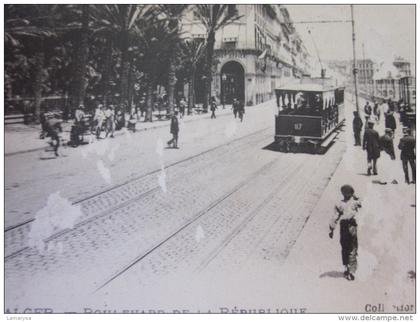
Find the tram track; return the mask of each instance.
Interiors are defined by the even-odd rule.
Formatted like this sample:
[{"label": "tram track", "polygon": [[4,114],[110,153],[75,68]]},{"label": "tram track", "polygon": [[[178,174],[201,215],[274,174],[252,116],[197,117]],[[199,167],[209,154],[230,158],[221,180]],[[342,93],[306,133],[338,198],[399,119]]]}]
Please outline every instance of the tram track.
[{"label": "tram track", "polygon": [[162,240],[156,244],[148,250],[137,257],[132,261],[120,270],[114,274],[99,286],[95,291],[96,292],[98,291],[126,272],[132,267],[145,258],[175,236],[183,231],[197,221],[202,217],[210,212],[214,208],[220,204],[250,182],[255,179],[258,175],[274,165],[278,160],[273,160],[267,164],[254,173],[254,174],[234,187],[231,191],[224,195],[219,198],[213,202],[207,207],[199,212],[191,219],[177,229],[167,237]]},{"label": "tram track", "polygon": [[[78,222],[70,229],[66,229],[58,231],[44,240],[47,243],[74,230],[102,217],[106,216],[143,198],[158,191],[161,187],[155,183],[158,181],[155,179],[153,187],[135,195],[106,209],[95,214],[87,215],[87,218]],[[248,146],[246,140],[257,135],[256,144],[267,140],[272,134],[263,135],[261,138],[257,136],[271,128],[269,127],[264,128],[228,142],[211,148],[199,153],[184,159],[176,161],[166,166],[165,170],[169,169],[199,158],[204,157],[208,154],[223,148],[227,148],[221,155],[231,152],[228,148],[233,144],[244,142],[235,149],[240,150],[243,145]],[[113,186],[109,188],[73,202],[72,205],[82,205],[85,203],[98,198],[106,194],[113,194],[120,188],[126,187],[131,184],[145,180],[145,178],[152,177],[162,171],[161,169],[156,169]],[[30,224],[35,221],[35,217],[19,224],[9,227],[5,229],[5,246],[8,247],[11,243],[7,240],[14,237],[10,235],[18,235],[23,236],[30,232]],[[9,260],[25,251],[31,247],[22,245],[17,249],[5,254],[5,261]]]},{"label": "tram track", "polygon": [[[287,183],[295,177],[302,175],[309,175],[317,166],[331,157],[325,154],[313,164],[305,166],[306,159],[302,158],[297,162],[288,163],[285,167],[284,172],[268,195],[251,208],[244,211],[245,215],[241,217],[235,227],[231,230],[216,244],[214,248],[206,252],[201,249],[200,253],[206,253],[203,259],[198,261],[199,264],[192,270],[196,273],[200,273],[221,253],[223,249],[243,231],[250,221],[255,221],[255,218],[259,216],[261,212],[266,212],[265,216],[272,221],[267,227],[271,232],[270,225],[276,225],[279,219],[287,220],[289,225],[292,217],[282,216],[266,216],[273,209],[268,209],[274,204],[280,206],[281,202],[272,200],[281,195],[290,195]],[[216,207],[222,207],[222,203],[233,197],[238,192],[254,181],[259,175],[278,164],[279,160],[273,160],[237,186],[224,196],[215,201],[206,209],[200,212],[193,218],[149,249],[138,256],[124,266],[118,271],[113,274],[96,289],[95,293],[99,291],[126,273],[155,252],[159,252],[163,248],[171,249],[173,245],[167,245],[183,232],[186,235],[191,234],[185,231],[191,226],[207,215],[211,216],[211,210],[217,212]],[[293,191],[301,189],[305,195],[313,189],[314,180],[310,180],[311,184],[301,187],[302,184],[296,181],[292,183]],[[309,217],[310,212],[294,224],[299,227],[296,232],[296,238],[298,237],[305,224]],[[292,199],[299,209],[303,210],[307,204],[298,202],[299,194],[296,194]],[[169,263],[165,262],[164,266],[176,267],[176,263]],[[146,272],[142,269],[142,275],[148,276]],[[183,262],[183,260],[178,258],[177,262]],[[333,173],[337,167],[335,165],[332,171]],[[187,256],[193,256],[189,251]],[[149,259],[149,263],[155,260]],[[341,157],[337,161],[333,161],[338,163]],[[219,231],[220,235],[224,233]]]}]

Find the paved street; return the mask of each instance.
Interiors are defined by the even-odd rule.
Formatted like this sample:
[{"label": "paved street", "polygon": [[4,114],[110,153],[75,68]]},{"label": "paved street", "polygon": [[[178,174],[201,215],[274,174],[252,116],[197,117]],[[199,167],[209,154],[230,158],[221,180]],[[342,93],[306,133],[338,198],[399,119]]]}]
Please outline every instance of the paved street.
[{"label": "paved street", "polygon": [[[311,311],[340,311],[346,301],[340,300],[331,307],[324,307],[321,298],[325,288],[335,290],[349,281],[329,278],[325,286],[319,275],[331,268],[341,271],[338,240],[324,242],[334,197],[342,183],[333,175],[347,168],[346,178],[357,177],[357,181],[372,179],[356,174],[355,167],[364,172],[364,155],[352,147],[351,131],[343,132],[325,155],[279,153],[268,148],[273,139],[275,105],[270,102],[248,110],[243,124],[227,115],[213,120],[203,119],[181,124],[180,149],[165,149],[165,141],[169,139],[168,128],[160,128],[134,134],[127,133],[114,139],[103,140],[77,149],[65,149],[66,157],[50,160],[40,160],[38,151],[6,157],[6,203],[5,264],[6,308],[21,310],[26,307],[49,307],[56,312],[94,310],[165,310],[182,309],[220,312],[220,308],[239,306],[252,309],[278,308],[291,310],[301,308]],[[413,234],[408,222],[402,223],[400,246],[411,243]],[[352,158],[352,165],[341,161],[347,146],[347,153],[359,153],[359,159]],[[374,279],[375,286],[395,272],[379,270],[381,280]],[[412,303],[412,294],[408,289],[404,303]],[[317,292],[309,301],[302,294],[309,296],[311,287]],[[322,240],[324,252],[317,253],[317,244]],[[319,223],[313,224],[312,216],[323,216]],[[353,306],[352,310],[363,313],[363,306]],[[408,247],[403,256],[414,256]],[[408,260],[403,269],[414,268]],[[400,185],[401,189],[412,191],[414,186],[407,187]],[[397,165],[393,169],[402,176],[402,171]],[[367,224],[366,232],[374,225],[373,221]],[[377,255],[381,262],[386,252]],[[318,261],[326,265],[319,268]]]}]

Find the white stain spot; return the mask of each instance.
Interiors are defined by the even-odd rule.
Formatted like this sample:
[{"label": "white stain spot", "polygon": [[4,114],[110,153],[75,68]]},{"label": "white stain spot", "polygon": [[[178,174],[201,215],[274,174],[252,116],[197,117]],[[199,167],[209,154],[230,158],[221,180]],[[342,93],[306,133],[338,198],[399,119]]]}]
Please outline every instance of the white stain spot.
[{"label": "white stain spot", "polygon": [[98,160],[97,162],[97,166],[98,170],[100,173],[103,179],[109,184],[111,184],[111,177],[110,170],[106,167],[105,166],[102,160]]},{"label": "white stain spot", "polygon": [[161,158],[163,155],[164,149],[164,145],[162,140],[160,137],[156,142],[156,152]]},{"label": "white stain spot", "polygon": [[81,153],[84,158],[87,158],[89,154],[97,155],[102,156],[107,152],[110,146],[109,140],[101,140],[103,141],[98,141],[93,144],[89,144],[85,149],[81,149]]},{"label": "white stain spot", "polygon": [[126,141],[131,142],[133,139],[132,134],[125,126],[121,131],[124,133]]},{"label": "white stain spot", "polygon": [[121,144],[114,144],[110,150],[110,152],[108,154],[108,158],[111,162],[112,161],[115,159],[115,152],[119,149],[120,145]]},{"label": "white stain spot", "polygon": [[[69,229],[73,228],[78,218],[82,216],[83,214],[79,205],[72,205],[71,202],[66,199],[61,197],[59,192],[57,192],[48,196],[47,205],[38,211],[35,216],[35,220],[32,224],[28,237],[28,245],[31,247],[35,247],[41,252],[43,252],[49,248],[44,241],[47,238],[56,233],[65,229]],[[62,245],[58,245],[62,252]]]},{"label": "white stain spot", "polygon": [[161,169],[161,170],[158,176],[158,182],[163,192],[165,193],[167,192],[166,179],[166,174],[164,166],[164,163],[162,159],[163,158],[164,148],[163,140],[160,137],[156,142],[156,150],[155,150],[159,157],[159,162]]},{"label": "white stain spot", "polygon": [[195,239],[198,244],[205,236],[205,233],[201,225],[200,225],[198,226],[197,226],[195,235]]},{"label": "white stain spot", "polygon": [[163,164],[161,166],[161,171],[159,175],[158,176],[158,182],[163,192],[165,193],[167,192],[166,179],[166,173]]},{"label": "white stain spot", "polygon": [[225,136],[227,136],[229,138],[235,135],[235,134],[237,130],[237,122],[234,121],[236,120],[232,120],[226,125],[225,132]]}]

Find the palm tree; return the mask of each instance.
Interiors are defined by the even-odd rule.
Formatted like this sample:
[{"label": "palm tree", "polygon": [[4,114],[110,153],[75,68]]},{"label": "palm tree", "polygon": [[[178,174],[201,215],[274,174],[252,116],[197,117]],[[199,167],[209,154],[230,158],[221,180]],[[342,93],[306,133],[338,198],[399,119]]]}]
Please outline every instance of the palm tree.
[{"label": "palm tree", "polygon": [[203,58],[206,50],[206,45],[204,41],[200,41],[191,39],[186,39],[181,45],[181,52],[183,60],[183,64],[188,76],[188,114],[191,114],[192,110],[195,105],[195,79],[196,75],[197,65]]},{"label": "palm tree", "polygon": [[203,109],[207,111],[211,92],[212,69],[214,52],[215,39],[215,35],[218,30],[224,26],[229,24],[241,18],[236,11],[234,5],[218,4],[205,4],[203,5],[196,5],[195,11],[196,15],[206,29],[207,39],[205,69],[205,74],[204,103]]},{"label": "palm tree", "polygon": [[172,45],[173,50],[171,51],[171,55],[169,59],[168,82],[168,100],[170,113],[172,113],[174,106],[174,97],[176,81],[176,61],[179,49],[180,38],[181,34],[181,20],[184,13],[188,7],[188,5],[160,5],[158,10],[162,12],[164,16],[162,18],[168,20],[168,28],[174,31],[174,37],[171,37]]},{"label": "palm tree", "polygon": [[170,20],[155,16],[152,20],[138,24],[136,28],[136,36],[137,46],[139,51],[138,56],[140,58],[136,60],[137,69],[145,73],[147,97],[146,101],[147,109],[145,121],[152,121],[153,95],[153,91],[159,79],[166,75],[170,65],[173,54],[173,47],[179,37],[179,30],[178,26],[173,26]]},{"label": "palm tree", "polygon": [[44,69],[45,59],[45,41],[58,35],[55,30],[56,25],[60,23],[60,12],[62,8],[58,5],[5,5],[5,44],[14,46],[21,44],[28,47],[33,54],[35,59],[32,83],[32,88],[35,99],[34,113],[35,115],[35,121],[39,121],[41,109],[42,95],[45,67]]},{"label": "palm tree", "polygon": [[94,26],[94,33],[103,34],[107,35],[109,41],[117,45],[120,50],[121,54],[120,87],[120,102],[125,104],[128,100],[129,74],[131,60],[130,50],[130,45],[133,41],[132,36],[135,32],[136,26],[139,21],[147,19],[152,10],[152,5],[134,5],[122,4],[120,5],[114,4],[108,5],[97,5],[93,7]]},{"label": "palm tree", "polygon": [[74,76],[72,89],[73,105],[74,108],[84,103],[86,87],[86,76],[85,78],[89,53],[89,32],[90,10],[90,5],[81,5],[81,12],[80,16],[81,20],[81,27],[78,33],[78,42],[75,53],[76,53],[75,57]]}]

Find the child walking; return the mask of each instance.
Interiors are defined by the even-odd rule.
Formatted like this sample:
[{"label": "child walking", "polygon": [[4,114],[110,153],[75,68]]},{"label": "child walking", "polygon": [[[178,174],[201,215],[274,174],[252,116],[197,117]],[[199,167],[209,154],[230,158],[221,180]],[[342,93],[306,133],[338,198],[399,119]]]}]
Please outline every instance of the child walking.
[{"label": "child walking", "polygon": [[330,231],[328,236],[333,239],[333,232],[338,222],[340,222],[340,242],[342,249],[342,261],[345,268],[344,277],[351,281],[355,279],[354,273],[355,274],[357,267],[357,251],[358,247],[357,230],[357,225],[356,216],[362,205],[358,198],[355,196],[353,187],[349,185],[345,185],[341,187],[341,192],[343,196],[343,199],[335,205],[334,214],[329,226]]}]

